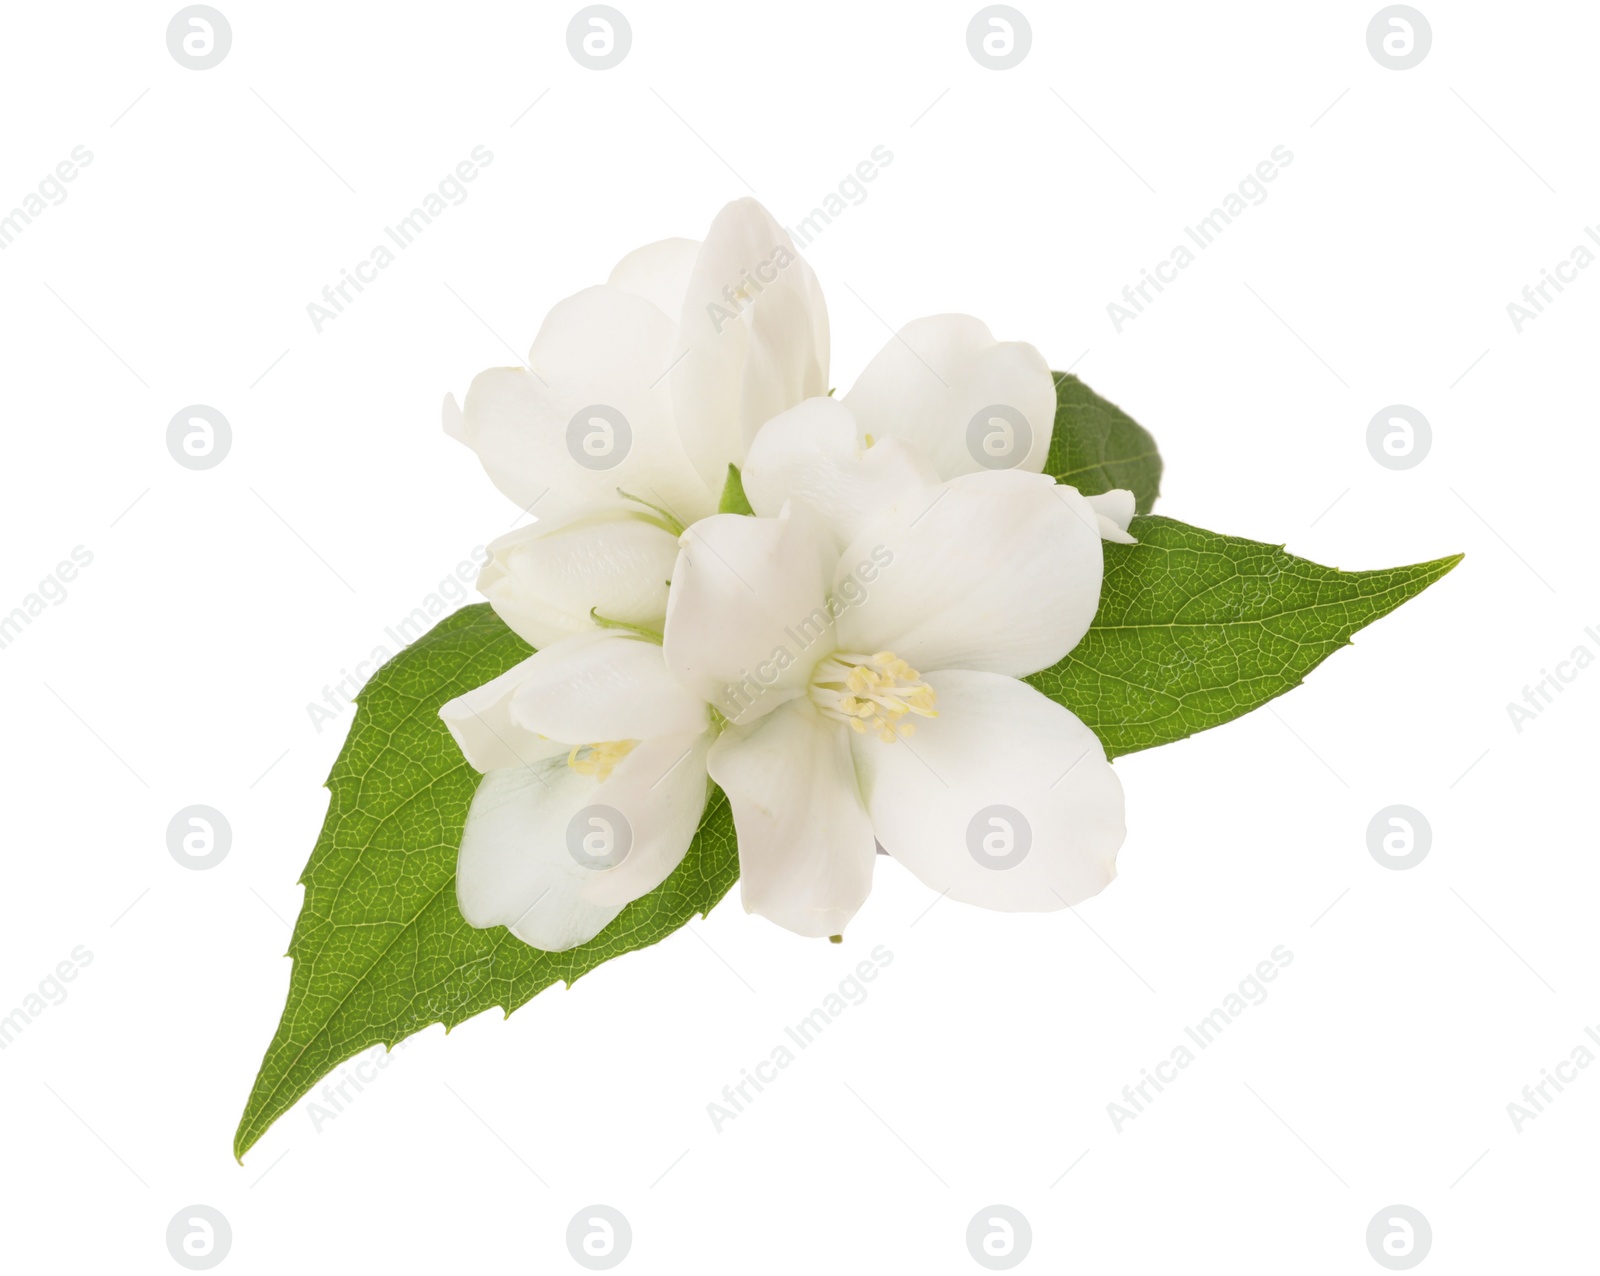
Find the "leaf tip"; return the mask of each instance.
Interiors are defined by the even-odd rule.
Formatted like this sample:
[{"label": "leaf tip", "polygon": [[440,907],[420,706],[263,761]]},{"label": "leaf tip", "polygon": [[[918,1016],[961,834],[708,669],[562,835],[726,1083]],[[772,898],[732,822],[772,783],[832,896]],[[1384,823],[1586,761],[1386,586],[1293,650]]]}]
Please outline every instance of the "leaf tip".
[{"label": "leaf tip", "polygon": [[1410,574],[1413,580],[1421,582],[1415,592],[1419,592],[1438,581],[1455,569],[1465,558],[1465,552],[1459,552],[1434,559],[1416,563],[1404,568],[1395,569]]}]

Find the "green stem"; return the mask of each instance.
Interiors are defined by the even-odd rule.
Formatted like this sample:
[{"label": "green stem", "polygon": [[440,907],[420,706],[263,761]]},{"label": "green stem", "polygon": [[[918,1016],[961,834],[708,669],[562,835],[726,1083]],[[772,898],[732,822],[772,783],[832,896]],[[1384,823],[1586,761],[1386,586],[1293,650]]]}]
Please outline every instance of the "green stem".
[{"label": "green stem", "polygon": [[612,629],[626,631],[659,645],[663,644],[663,636],[661,632],[645,627],[601,616],[595,608],[591,608],[591,618],[596,625],[604,629]]},{"label": "green stem", "polygon": [[627,500],[643,506],[655,512],[659,517],[655,519],[646,518],[645,520],[666,530],[675,537],[683,535],[686,526],[667,509],[617,488],[618,493]]}]

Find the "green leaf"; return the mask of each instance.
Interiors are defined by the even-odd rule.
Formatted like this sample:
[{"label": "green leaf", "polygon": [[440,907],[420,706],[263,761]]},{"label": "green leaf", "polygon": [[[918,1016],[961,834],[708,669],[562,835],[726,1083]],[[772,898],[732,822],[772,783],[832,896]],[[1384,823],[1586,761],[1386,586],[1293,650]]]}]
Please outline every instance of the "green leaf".
[{"label": "green leaf", "polygon": [[380,1042],[389,1046],[437,1021],[448,1028],[494,1005],[509,1013],[558,980],[569,983],[612,957],[655,943],[717,903],[738,877],[736,846],[728,801],[714,787],[698,832],[684,860],[660,888],[630,905],[590,943],[555,955],[531,949],[503,928],[474,929],[460,916],[455,891],[457,848],[479,776],[466,762],[436,712],[444,702],[491,679],[532,653],[484,603],[459,610],[378,670],[361,694],[352,729],[328,779],[331,801],[323,829],[301,879],[306,897],[288,950],[294,964],[283,1018],[268,1048],[234,1139],[239,1159],[283,1113],[340,1063]]},{"label": "green leaf", "polygon": [[718,512],[753,516],[754,512],[743,489],[741,473],[737,466],[729,463],[727,479],[720,499]]},{"label": "green leaf", "polygon": [[1358,630],[1385,615],[1452,570],[1462,555],[1386,570],[1344,572],[1292,556],[1279,547],[1210,532],[1163,517],[1136,518],[1130,529],[1139,545],[1104,544],[1105,571],[1099,608],[1087,636],[1064,660],[1026,680],[1074,712],[1097,733],[1110,757],[1168,743],[1232,720],[1290,690]]},{"label": "green leaf", "polygon": [[1044,472],[1090,496],[1118,488],[1129,489],[1135,493],[1137,513],[1148,515],[1158,497],[1163,465],[1153,436],[1122,410],[1101,397],[1070,373],[1056,373],[1057,410]]}]

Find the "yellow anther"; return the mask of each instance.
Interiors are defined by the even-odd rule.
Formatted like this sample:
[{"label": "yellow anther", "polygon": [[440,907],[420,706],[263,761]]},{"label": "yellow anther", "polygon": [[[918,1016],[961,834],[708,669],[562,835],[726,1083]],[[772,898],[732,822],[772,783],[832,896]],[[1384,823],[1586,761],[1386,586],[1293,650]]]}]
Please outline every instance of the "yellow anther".
[{"label": "yellow anther", "polygon": [[622,740],[575,745],[569,752],[568,766],[580,774],[593,776],[600,782],[607,780],[616,766],[636,747],[638,740]]},{"label": "yellow anther", "polygon": [[811,699],[824,713],[851,726],[859,734],[871,732],[887,744],[912,734],[914,727],[907,716],[936,717],[936,692],[909,663],[886,650],[869,655],[839,652],[821,662],[813,674],[809,691]]}]

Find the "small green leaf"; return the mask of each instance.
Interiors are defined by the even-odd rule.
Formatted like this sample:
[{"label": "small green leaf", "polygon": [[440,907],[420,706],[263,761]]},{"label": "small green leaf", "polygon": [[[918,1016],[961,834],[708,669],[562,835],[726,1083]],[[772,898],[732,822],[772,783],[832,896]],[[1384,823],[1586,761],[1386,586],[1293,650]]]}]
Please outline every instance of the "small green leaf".
[{"label": "small green leaf", "polygon": [[629,905],[590,943],[556,955],[529,948],[504,928],[474,929],[461,917],[454,892],[457,849],[479,776],[465,761],[437,713],[442,703],[500,674],[533,652],[482,603],[459,610],[378,670],[362,693],[349,736],[329,776],[330,805],[323,829],[301,879],[306,897],[288,950],[294,965],[283,1018],[266,1052],[235,1137],[234,1152],[240,1159],[272,1123],[339,1064],[376,1044],[392,1045],[436,1022],[450,1027],[495,1005],[509,1013],[558,980],[569,982],[615,956],[655,943],[720,901],[739,875],[734,831],[727,799],[714,787],[698,832],[681,864],[659,889]]},{"label": "small green leaf", "polygon": [[1137,513],[1148,515],[1158,497],[1163,465],[1153,436],[1122,410],[1101,397],[1070,373],[1056,373],[1057,412],[1044,471],[1089,496],[1121,487],[1135,493]]},{"label": "small green leaf", "polygon": [[745,515],[755,514],[744,492],[740,470],[737,466],[729,463],[727,479],[720,499],[718,512]]},{"label": "small green leaf", "polygon": [[1165,517],[1142,517],[1130,526],[1138,545],[1104,544],[1105,571],[1099,608],[1087,636],[1062,662],[1026,680],[1071,710],[1096,732],[1110,757],[1168,743],[1235,719],[1288,691],[1360,629],[1393,610],[1453,569],[1462,555],[1386,570],[1344,572],[1289,555],[1280,547],[1205,531]]}]

